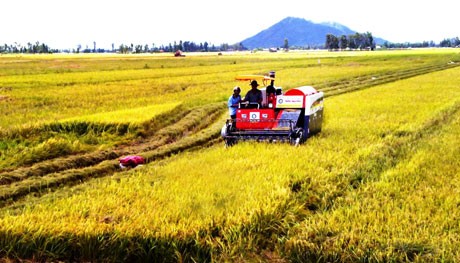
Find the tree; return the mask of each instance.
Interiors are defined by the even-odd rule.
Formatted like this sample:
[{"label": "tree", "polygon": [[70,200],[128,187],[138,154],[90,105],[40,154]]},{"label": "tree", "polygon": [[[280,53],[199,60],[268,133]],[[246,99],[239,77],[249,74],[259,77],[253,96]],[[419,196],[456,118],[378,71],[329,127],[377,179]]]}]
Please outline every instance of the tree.
[{"label": "tree", "polygon": [[459,37],[457,37],[453,39],[453,43],[454,43],[453,47],[460,47],[460,41]]},{"label": "tree", "polygon": [[285,37],[284,42],[283,48],[287,51],[289,49],[289,45],[287,37],[286,39]]},{"label": "tree", "polygon": [[327,34],[326,37],[326,41],[325,45],[326,49],[331,50],[337,50],[339,47],[339,39],[335,36],[332,34]]},{"label": "tree", "polygon": [[356,48],[361,50],[365,44],[364,43],[365,40],[364,39],[360,33],[356,32],[354,35],[355,47]]},{"label": "tree", "polygon": [[220,51],[224,51],[228,50],[229,47],[228,44],[224,43],[226,44],[221,44]]},{"label": "tree", "polygon": [[375,44],[372,34],[370,32],[366,32],[365,36],[367,37],[366,45],[365,48],[369,48],[371,50],[375,50]]},{"label": "tree", "polygon": [[341,50],[345,50],[348,46],[348,39],[346,35],[342,35],[339,40],[339,47]]},{"label": "tree", "polygon": [[327,34],[326,37],[325,48],[329,50],[331,50],[332,40],[333,35],[331,34]]},{"label": "tree", "polygon": [[119,52],[123,54],[124,54],[128,53],[129,47],[127,45],[121,44],[119,48]]},{"label": "tree", "polygon": [[451,42],[450,39],[443,39],[440,43],[440,47],[449,47],[451,46]]}]

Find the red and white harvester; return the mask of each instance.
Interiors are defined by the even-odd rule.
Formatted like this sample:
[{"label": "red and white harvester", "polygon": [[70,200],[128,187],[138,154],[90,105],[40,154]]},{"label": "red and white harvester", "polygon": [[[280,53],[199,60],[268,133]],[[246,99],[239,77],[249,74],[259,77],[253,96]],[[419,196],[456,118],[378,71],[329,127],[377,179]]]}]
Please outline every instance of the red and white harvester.
[{"label": "red and white harvester", "polygon": [[240,81],[248,81],[257,80],[262,82],[265,87],[261,88],[263,99],[262,104],[240,103],[237,110],[236,119],[228,119],[222,129],[221,134],[225,142],[225,146],[230,146],[241,140],[250,140],[275,142],[279,141],[284,142],[288,142],[296,146],[306,141],[306,139],[312,135],[321,131],[323,118],[323,104],[324,94],[310,86],[303,86],[287,90],[284,94],[282,88],[274,86],[275,76],[275,72],[270,72],[269,76],[259,75],[243,75],[235,78]]}]

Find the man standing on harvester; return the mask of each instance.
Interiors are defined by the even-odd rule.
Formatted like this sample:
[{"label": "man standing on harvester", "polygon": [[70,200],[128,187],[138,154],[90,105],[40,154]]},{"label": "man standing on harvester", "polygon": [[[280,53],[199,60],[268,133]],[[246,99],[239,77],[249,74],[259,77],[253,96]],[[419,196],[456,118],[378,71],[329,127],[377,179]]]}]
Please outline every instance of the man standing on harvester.
[{"label": "man standing on harvester", "polygon": [[240,87],[236,86],[233,90],[233,94],[229,97],[228,102],[229,114],[232,120],[236,119],[236,115],[239,104],[241,101],[240,90],[241,92]]}]

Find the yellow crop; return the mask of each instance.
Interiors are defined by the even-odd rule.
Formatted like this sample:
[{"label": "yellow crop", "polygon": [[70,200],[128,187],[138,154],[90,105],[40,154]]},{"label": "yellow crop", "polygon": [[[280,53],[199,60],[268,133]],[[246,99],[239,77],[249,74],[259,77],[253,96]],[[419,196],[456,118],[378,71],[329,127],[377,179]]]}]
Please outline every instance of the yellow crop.
[{"label": "yellow crop", "polygon": [[[104,255],[110,260],[128,260],[130,255],[137,259],[151,260],[160,255],[171,261],[212,261],[265,260],[264,255],[275,255],[292,262],[427,261],[460,261],[457,215],[459,176],[460,80],[460,67],[455,67],[397,80],[326,98],[323,131],[299,147],[282,144],[243,142],[226,149],[221,142],[206,148],[192,151],[193,147],[128,171],[90,180],[76,186],[62,187],[38,197],[28,195],[21,200],[4,206],[0,211],[0,243],[23,248],[25,258],[44,250],[51,254],[41,259],[61,259],[80,251],[79,260],[102,260]],[[207,105],[213,102],[225,102],[234,83],[232,77],[242,73],[259,73],[276,69],[282,86],[308,85],[310,81],[326,88],[345,79],[352,82],[361,77],[371,78],[409,68],[415,69],[431,64],[443,64],[459,56],[453,51],[417,51],[413,53],[397,52],[314,54],[310,53],[280,54],[275,59],[268,54],[220,57],[188,57],[174,63],[163,57],[154,59],[168,67],[161,67],[148,60],[149,67],[158,69],[162,74],[145,69],[118,77],[112,76],[96,84],[74,84],[82,89],[68,92],[75,98],[90,94],[99,96],[85,98],[78,102],[57,99],[65,92],[54,86],[43,92],[43,96],[72,107],[54,115],[60,120],[108,121],[119,117],[134,123],[146,121],[144,117],[130,117],[144,113],[163,114],[182,104],[193,118],[193,105]],[[224,118],[217,114],[204,124],[194,123],[182,130],[176,125],[177,135],[167,127],[156,134],[172,134],[160,150],[199,142],[200,138],[217,132],[224,122]],[[124,100],[115,102],[102,94],[114,89]],[[74,117],[78,105],[94,105],[100,108],[84,107],[82,117]],[[216,108],[210,108],[196,114],[209,115]],[[25,82],[18,85],[18,89],[33,89]],[[129,91],[139,92],[139,97],[128,97]],[[13,253],[0,251],[0,255],[15,257]],[[110,166],[113,162],[106,161],[97,166]],[[90,80],[88,73],[82,73],[86,82]],[[150,97],[152,90],[162,94]],[[2,123],[14,124],[1,117]],[[139,79],[127,79],[138,74]]]}]

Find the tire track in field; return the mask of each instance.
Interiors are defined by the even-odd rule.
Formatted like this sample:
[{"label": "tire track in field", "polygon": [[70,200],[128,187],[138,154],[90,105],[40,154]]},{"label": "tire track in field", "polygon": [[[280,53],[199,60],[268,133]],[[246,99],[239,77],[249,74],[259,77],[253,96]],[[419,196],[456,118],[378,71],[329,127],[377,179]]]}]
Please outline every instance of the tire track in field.
[{"label": "tire track in field", "polygon": [[[321,186],[310,187],[303,189],[307,183],[302,181],[292,182],[291,187],[294,193],[309,196],[304,200],[313,200],[304,204],[306,208],[313,211],[333,209],[336,198],[343,195],[351,187],[354,189],[360,186],[364,181],[375,180],[383,172],[394,167],[403,158],[410,155],[409,148],[416,147],[417,143],[424,137],[431,135],[441,128],[443,124],[452,121],[454,115],[460,113],[460,102],[458,102],[450,108],[428,120],[418,130],[411,132],[396,131],[392,134],[384,135],[388,138],[382,146],[381,151],[371,156],[367,163],[351,169],[349,174],[344,174],[332,184],[339,186],[333,191],[328,191]],[[341,82],[336,82],[332,85],[324,84],[320,86],[327,86],[329,88],[319,89],[325,92],[325,97],[338,95],[404,79],[460,66],[460,62],[438,65],[432,65],[400,71],[391,72],[381,75],[377,78],[373,79],[373,75],[368,75],[357,78],[345,79]],[[330,193],[321,199],[316,196],[324,196],[324,193]],[[370,176],[374,173],[374,177]]]},{"label": "tire track in field", "polygon": [[[380,180],[382,175],[387,171],[395,167],[401,162],[405,160],[410,160],[420,146],[424,141],[432,136],[436,136],[445,125],[449,125],[455,122],[460,112],[460,101],[456,100],[454,104],[426,121],[415,130],[411,131],[396,131],[386,135],[383,143],[377,152],[373,153],[363,162],[350,167],[349,171],[333,178],[327,183],[323,185],[310,185],[307,179],[295,182],[296,189],[291,189],[294,193],[294,200],[302,204],[307,209],[327,216],[338,208],[343,207],[342,200],[346,200],[348,195],[367,184]],[[288,253],[298,260],[312,262],[336,262],[338,258],[326,250],[315,249],[329,246],[330,239],[336,239],[337,233],[329,232],[322,228],[318,228],[308,232],[308,237],[314,237],[307,240],[304,232],[299,235],[294,234],[287,239],[285,244],[289,244]],[[400,251],[407,256],[420,256],[422,259],[430,253],[430,250],[421,250],[407,251]],[[299,221],[309,221],[309,215],[304,213],[302,217],[296,220],[293,224],[299,224]],[[368,255],[361,255],[361,257],[352,258],[351,261],[364,261],[369,259]],[[297,257],[302,254],[301,258]]]},{"label": "tire track in field", "polygon": [[[110,150],[98,151],[73,155],[64,157],[50,159],[35,163],[29,167],[23,166],[16,168],[7,170],[0,172],[0,185],[4,185],[23,180],[29,177],[40,177],[49,173],[53,173],[71,169],[83,168],[94,165],[103,161],[120,157],[120,154],[114,149]],[[148,135],[155,133],[162,134],[159,130],[174,123],[178,122],[185,117],[189,116],[191,109],[183,109],[173,110],[172,116],[166,121],[162,121],[162,127],[148,127],[144,129],[143,133],[147,133],[145,137],[152,137]],[[59,127],[52,130],[59,133],[63,130],[67,132],[73,132],[74,127]],[[92,127],[86,126],[84,132],[93,131]],[[134,141],[130,144],[143,144],[146,142]],[[122,150],[130,145],[123,145],[117,148]],[[142,126],[156,126],[153,124],[149,123]],[[153,120],[154,124],[157,121]]]},{"label": "tire track in field", "polygon": [[216,103],[194,109],[178,121],[159,130],[153,135],[137,142],[119,147],[110,151],[103,151],[40,162],[30,167],[23,167],[10,171],[0,173],[0,207],[6,206],[21,198],[31,194],[39,195],[60,187],[78,184],[89,179],[104,176],[121,171],[118,161],[118,157],[134,154],[143,156],[147,163],[156,160],[164,158],[176,153],[193,149],[215,143],[219,136],[223,120],[223,113],[226,108],[222,103]]},{"label": "tire track in field", "polygon": [[338,95],[371,87],[383,84],[405,79],[409,78],[442,70],[444,70],[460,66],[460,62],[449,62],[451,63],[437,64],[429,65],[421,67],[402,70],[392,71],[381,74],[370,74],[354,78],[348,78],[336,81],[332,83],[321,83],[316,85],[317,89],[324,92],[325,96],[326,97]]},{"label": "tire track in field", "polygon": [[365,162],[356,164],[355,167],[351,167],[347,173],[342,174],[338,177],[334,178],[329,185],[333,185],[337,186],[333,190],[327,189],[325,185],[309,185],[308,181],[301,180],[291,183],[291,189],[297,196],[299,200],[311,200],[304,203],[304,207],[312,211],[324,211],[333,210],[335,206],[334,204],[337,198],[346,195],[348,191],[353,191],[366,183],[378,180],[383,172],[393,168],[401,161],[411,157],[416,152],[415,150],[423,139],[437,133],[446,124],[451,123],[460,112],[460,101],[457,100],[452,106],[439,113],[435,116],[425,121],[417,130],[411,131],[395,131],[391,133],[382,135],[384,138],[382,145],[367,158]]}]

